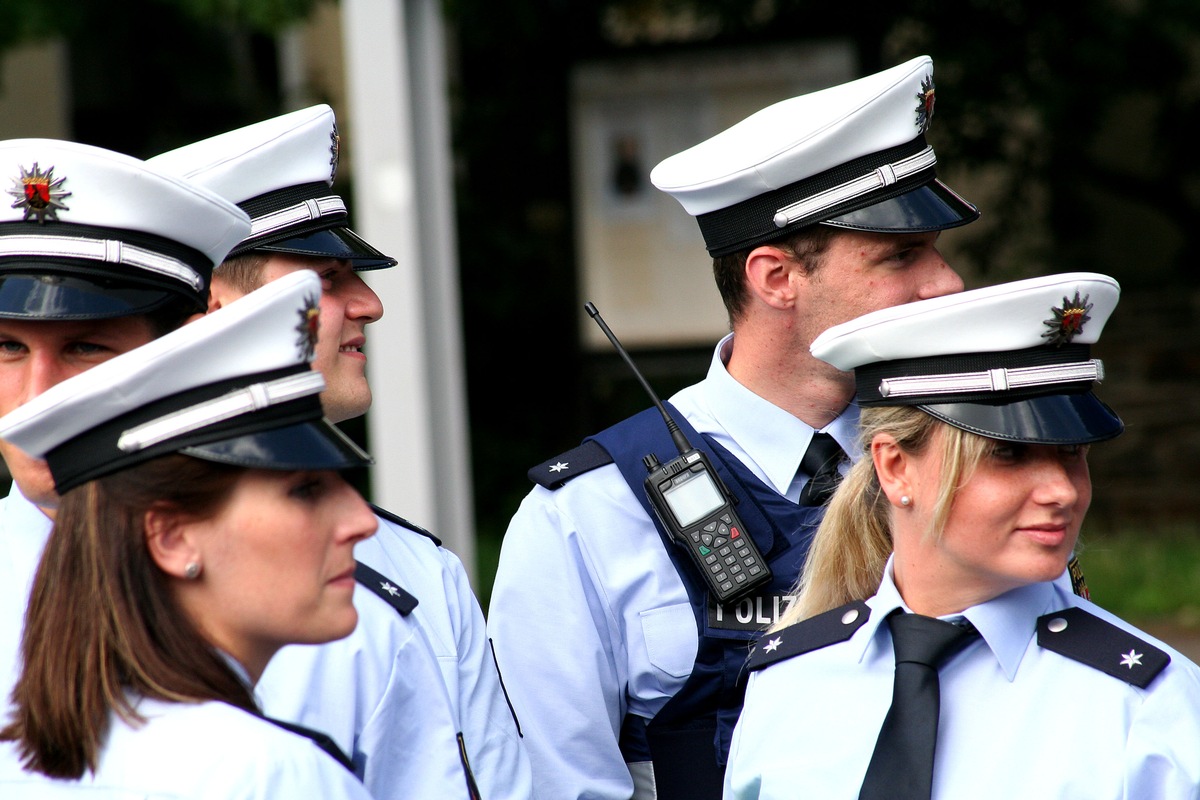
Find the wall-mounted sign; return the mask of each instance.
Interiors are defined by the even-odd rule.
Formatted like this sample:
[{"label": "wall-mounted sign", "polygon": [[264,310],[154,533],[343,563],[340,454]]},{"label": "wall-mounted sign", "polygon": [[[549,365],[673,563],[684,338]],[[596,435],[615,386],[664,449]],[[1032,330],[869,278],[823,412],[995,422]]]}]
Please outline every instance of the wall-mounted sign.
[{"label": "wall-mounted sign", "polygon": [[609,348],[604,335],[582,310],[583,301],[593,300],[626,345],[634,347],[681,347],[711,344],[728,330],[726,315],[711,276],[711,264],[697,225],[674,199],[652,187],[649,171],[664,158],[692,146],[774,102],[853,79],[857,75],[852,45],[838,42],[730,50],[585,64],[573,72],[571,90],[573,180],[581,290],[579,318],[585,348]]}]

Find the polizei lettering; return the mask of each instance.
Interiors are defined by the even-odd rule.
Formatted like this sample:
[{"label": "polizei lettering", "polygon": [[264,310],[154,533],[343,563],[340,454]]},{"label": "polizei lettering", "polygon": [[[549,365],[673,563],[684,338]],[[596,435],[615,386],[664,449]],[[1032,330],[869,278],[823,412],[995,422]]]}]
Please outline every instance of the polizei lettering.
[{"label": "polizei lettering", "polygon": [[785,594],[765,594],[752,596],[727,604],[718,604],[710,600],[708,607],[708,627],[712,629],[756,633],[761,631],[775,622],[784,614],[794,601],[792,596]]}]

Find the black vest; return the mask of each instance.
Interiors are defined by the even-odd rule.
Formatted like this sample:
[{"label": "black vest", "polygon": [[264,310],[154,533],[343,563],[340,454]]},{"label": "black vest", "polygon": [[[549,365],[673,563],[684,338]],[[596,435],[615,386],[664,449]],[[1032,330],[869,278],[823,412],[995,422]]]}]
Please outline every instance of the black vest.
[{"label": "black vest", "polygon": [[659,800],[719,798],[732,732],[741,710],[745,691],[744,671],[748,652],[762,631],[786,610],[785,598],[796,582],[822,514],[821,508],[800,507],[761,482],[736,458],[709,437],[699,434],[675,411],[672,415],[692,445],[706,453],[737,502],[737,512],[772,571],[773,581],[757,593],[720,608],[709,597],[704,582],[683,547],[673,542],[659,523],[642,486],[647,473],[641,458],[652,451],[664,464],[679,455],[658,411],[651,408],[592,437],[571,455],[587,468],[572,473],[615,462],[655,526],[689,595],[700,635],[696,662],[687,681],[650,722],[630,714],[624,722],[620,744],[628,762],[653,761]]}]

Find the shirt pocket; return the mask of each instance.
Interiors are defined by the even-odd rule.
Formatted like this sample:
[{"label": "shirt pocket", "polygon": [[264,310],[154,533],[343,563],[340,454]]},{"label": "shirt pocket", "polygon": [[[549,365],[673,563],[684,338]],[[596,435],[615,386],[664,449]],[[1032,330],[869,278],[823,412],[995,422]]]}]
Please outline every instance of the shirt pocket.
[{"label": "shirt pocket", "polygon": [[686,677],[691,674],[696,658],[698,643],[695,619],[690,602],[643,611],[639,614],[649,662],[653,667],[675,678]]}]

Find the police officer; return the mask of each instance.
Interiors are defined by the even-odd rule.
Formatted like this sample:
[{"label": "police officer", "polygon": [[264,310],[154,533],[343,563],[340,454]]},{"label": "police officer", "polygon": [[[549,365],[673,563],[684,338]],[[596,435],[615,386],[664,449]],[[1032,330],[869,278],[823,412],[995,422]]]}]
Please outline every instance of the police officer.
[{"label": "police officer", "polygon": [[489,616],[489,631],[530,751],[538,797],[555,798],[710,798],[719,796],[727,748],[742,701],[737,678],[748,648],[798,575],[826,488],[839,468],[837,449],[852,453],[857,417],[849,375],[809,356],[808,345],[823,329],[868,311],[960,291],[964,285],[936,250],[940,230],[972,222],[979,213],[935,177],[936,157],[925,137],[935,107],[932,60],[924,56],[872,76],[769,106],[731,128],[657,165],[650,178],[698,219],[734,332],[717,344],[707,377],[670,400],[691,445],[705,450],[739,503],[737,511],[774,575],[772,583],[724,607],[711,601],[703,575],[654,522],[642,488],[642,457],[652,450],[664,465],[678,454],[656,411],[631,418],[529,472],[537,483],[510,523],[503,545]]},{"label": "police officer", "polygon": [[1089,445],[1120,435],[1123,423],[1092,391],[1104,368],[1089,352],[1116,305],[1120,288],[1107,276],[1078,272],[1016,282],[873,313],[833,328],[813,342],[813,355],[855,373],[864,445],[871,454],[855,464],[833,498],[809,554],[798,600],[776,629],[761,638],[750,661],[751,678],[731,750],[725,797],[738,800],[805,797],[932,798],[1086,797],[1091,798],[1192,798],[1200,796],[1200,667],[1074,593],[1059,579],[1077,539],[1092,493],[1086,458]]},{"label": "police officer", "polygon": [[[63,380],[170,331],[204,309],[212,269],[249,230],[247,215],[219,196],[147,166],[143,161],[96,147],[49,139],[19,139],[0,142],[0,169],[7,201],[0,206],[0,413],[8,413]],[[15,680],[22,623],[33,575],[52,524],[58,499],[46,465],[6,443],[0,443],[0,451],[14,480],[10,494],[0,502],[0,681],[5,703]]]},{"label": "police officer", "polygon": [[[321,415],[322,377],[310,369],[319,279],[307,272],[266,288],[241,304],[195,322],[56,385],[0,420],[0,437],[34,456],[45,457],[61,498],[57,518],[34,583],[22,646],[23,673],[13,693],[14,714],[0,736],[0,795],[13,800],[67,796],[209,798],[323,797],[367,800],[369,795],[350,769],[288,725],[273,725],[257,709],[252,686],[275,651],[290,641],[319,642],[346,635],[355,626],[353,546],[376,529],[374,514],[337,471],[370,463],[368,457]],[[263,576],[277,577],[264,593]]]},{"label": "police officer", "polygon": [[[379,533],[356,548],[362,584],[357,602],[363,618],[350,638],[318,648],[288,648],[273,661],[258,688],[267,712],[327,732],[353,756],[366,784],[377,798],[447,797],[526,798],[531,796],[529,766],[486,639],[483,616],[461,562],[430,533],[379,508]],[[346,205],[331,189],[339,159],[340,142],[332,109],[320,104],[227,133],[154,157],[150,162],[215,191],[248,211],[254,228],[214,273],[210,309],[221,309],[261,285],[298,271],[315,270],[323,280],[321,323],[314,366],[327,378],[322,400],[327,416],[336,422],[365,414],[372,400],[365,370],[365,327],[382,316],[382,303],[359,273],[396,264],[349,229]]]}]

